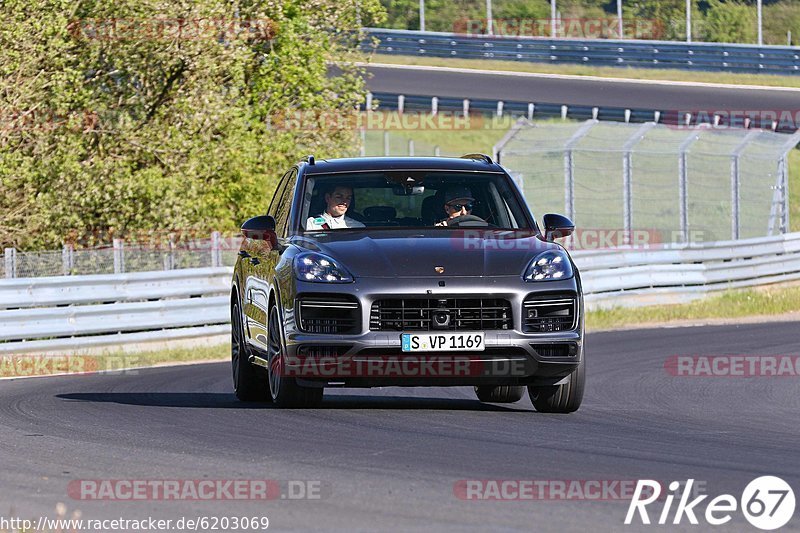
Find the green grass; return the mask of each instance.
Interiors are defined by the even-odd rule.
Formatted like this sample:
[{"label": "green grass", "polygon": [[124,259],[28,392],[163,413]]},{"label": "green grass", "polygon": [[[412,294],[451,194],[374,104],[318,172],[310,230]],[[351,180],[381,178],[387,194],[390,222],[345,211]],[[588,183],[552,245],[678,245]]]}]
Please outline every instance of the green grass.
[{"label": "green grass", "polygon": [[800,88],[800,76],[783,76],[767,74],[747,74],[719,72],[688,71],[673,69],[641,69],[626,67],[595,67],[580,65],[537,63],[495,60],[441,58],[377,54],[372,56],[372,62],[377,63],[448,67],[564,75],[593,76],[612,78],[692,82]]},{"label": "green grass", "polygon": [[588,331],[596,331],[628,327],[633,324],[658,324],[689,320],[718,319],[732,319],[753,316],[774,316],[796,311],[800,311],[800,286],[775,286],[771,287],[730,291],[686,304],[642,307],[634,309],[630,308],[614,308],[606,310],[590,311],[586,316],[586,326]]},{"label": "green grass", "polygon": [[800,231],[800,149],[795,149],[790,153],[789,162],[789,201],[790,223],[790,231],[795,232]]}]

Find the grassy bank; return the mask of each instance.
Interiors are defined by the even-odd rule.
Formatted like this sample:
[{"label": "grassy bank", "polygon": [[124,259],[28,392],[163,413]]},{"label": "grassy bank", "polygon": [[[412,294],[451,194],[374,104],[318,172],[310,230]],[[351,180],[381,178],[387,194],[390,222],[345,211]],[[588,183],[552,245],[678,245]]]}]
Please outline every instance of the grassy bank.
[{"label": "grassy bank", "polygon": [[372,63],[380,63],[477,69],[532,73],[603,77],[608,78],[692,82],[759,86],[800,88],[800,76],[784,76],[765,74],[748,74],[721,72],[687,71],[675,69],[647,69],[624,67],[596,67],[580,65],[537,63],[495,60],[443,58],[375,54],[372,58]]}]

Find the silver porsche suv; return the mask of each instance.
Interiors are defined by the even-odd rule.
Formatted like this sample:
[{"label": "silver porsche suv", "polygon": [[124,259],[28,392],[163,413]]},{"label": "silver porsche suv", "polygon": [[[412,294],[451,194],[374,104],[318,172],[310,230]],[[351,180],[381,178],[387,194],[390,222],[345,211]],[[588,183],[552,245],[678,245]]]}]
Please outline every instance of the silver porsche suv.
[{"label": "silver porsche suv", "polygon": [[579,273],[567,251],[554,240],[573,233],[573,223],[562,215],[547,214],[540,228],[512,177],[488,156],[471,153],[461,158],[358,158],[323,161],[310,156],[290,169],[281,179],[266,214],[247,220],[241,228],[244,237],[234,272],[231,293],[233,383],[237,397],[244,401],[270,401],[281,407],[311,407],[321,402],[325,387],[424,386],[472,386],[481,402],[506,403],[520,401],[526,389],[537,411],[568,413],[580,408],[585,380],[583,300]]}]

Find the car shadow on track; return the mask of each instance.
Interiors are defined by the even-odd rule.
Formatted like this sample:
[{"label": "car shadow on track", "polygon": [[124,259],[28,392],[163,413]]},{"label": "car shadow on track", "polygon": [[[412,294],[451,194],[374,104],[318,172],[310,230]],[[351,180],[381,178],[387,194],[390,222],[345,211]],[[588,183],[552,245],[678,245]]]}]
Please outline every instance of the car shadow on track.
[{"label": "car shadow on track", "polygon": [[[125,392],[127,393],[110,392],[100,393],[67,393],[55,395],[62,400],[101,403],[113,403],[139,406],[218,409],[277,409],[269,402],[239,402],[232,393]],[[326,396],[319,406],[310,410],[338,409],[343,410],[370,409],[393,410],[429,410],[526,412],[531,410],[520,406],[489,404],[482,403],[476,399],[430,397],[335,395]]]}]

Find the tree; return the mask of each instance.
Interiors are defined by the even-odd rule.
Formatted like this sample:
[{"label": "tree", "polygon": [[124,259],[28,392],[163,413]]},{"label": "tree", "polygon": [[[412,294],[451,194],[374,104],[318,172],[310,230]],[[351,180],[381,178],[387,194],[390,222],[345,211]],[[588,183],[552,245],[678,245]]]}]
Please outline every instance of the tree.
[{"label": "tree", "polygon": [[702,33],[705,41],[731,43],[754,43],[757,39],[757,14],[755,9],[737,0],[709,0],[708,9],[703,20]]},{"label": "tree", "polygon": [[[58,246],[69,233],[82,243],[91,244],[138,229],[233,230],[247,217],[264,212],[276,180],[290,164],[311,151],[329,157],[352,153],[356,138],[350,122],[328,120],[324,129],[311,124],[286,126],[285,115],[292,112],[347,116],[363,98],[363,69],[357,66],[358,26],[380,23],[383,11],[377,0],[283,0],[279,2],[230,2],[223,0],[84,0],[4,0],[4,22],[0,37],[0,182],[4,194],[0,204],[0,228],[22,222],[1,204],[11,202],[24,213],[25,234],[4,232],[3,244],[26,248]],[[328,62],[337,61],[338,75],[328,76]]]}]

